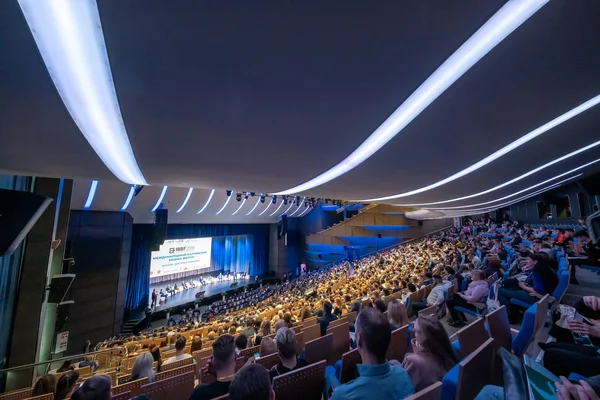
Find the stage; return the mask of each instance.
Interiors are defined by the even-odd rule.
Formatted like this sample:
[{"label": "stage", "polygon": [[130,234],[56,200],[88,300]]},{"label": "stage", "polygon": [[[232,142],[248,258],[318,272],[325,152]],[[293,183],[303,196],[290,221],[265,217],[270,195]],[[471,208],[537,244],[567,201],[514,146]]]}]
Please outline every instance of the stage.
[{"label": "stage", "polygon": [[[232,290],[231,285],[234,281],[229,280],[220,282],[211,283],[193,288],[188,289],[169,297],[166,302],[164,302],[154,308],[154,312],[156,312],[194,302],[196,299],[196,293],[203,291],[205,292],[203,298],[207,299],[212,296],[219,295],[230,290]],[[165,289],[168,285],[172,287],[176,284],[181,288],[181,280],[173,280],[154,283],[150,285],[150,294],[154,288],[158,294],[162,288],[165,292]],[[253,277],[251,280],[247,275],[246,278],[235,280],[239,284],[233,289],[240,289],[256,282]]]}]

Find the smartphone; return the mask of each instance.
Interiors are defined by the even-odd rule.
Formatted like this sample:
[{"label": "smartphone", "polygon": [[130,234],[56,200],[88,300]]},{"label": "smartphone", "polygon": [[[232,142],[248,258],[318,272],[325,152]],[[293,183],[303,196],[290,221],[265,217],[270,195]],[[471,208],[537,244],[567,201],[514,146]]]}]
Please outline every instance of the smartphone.
[{"label": "smartphone", "polygon": [[254,358],[257,359],[261,358],[260,357],[259,353],[258,352],[254,354]]}]

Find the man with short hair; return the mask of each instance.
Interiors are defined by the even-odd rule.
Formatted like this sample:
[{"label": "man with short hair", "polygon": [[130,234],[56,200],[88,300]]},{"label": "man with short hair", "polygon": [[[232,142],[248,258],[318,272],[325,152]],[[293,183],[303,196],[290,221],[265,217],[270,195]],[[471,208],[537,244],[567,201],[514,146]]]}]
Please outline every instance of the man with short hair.
[{"label": "man with short hair", "polygon": [[304,359],[297,359],[297,342],[295,332],[287,327],[282,327],[277,332],[275,336],[275,340],[277,347],[280,362],[269,371],[270,376],[272,380],[276,376],[284,374],[303,367],[307,365]]},{"label": "man with short hair", "polygon": [[175,356],[169,358],[163,362],[163,365],[188,358],[192,358],[190,354],[185,353],[186,338],[184,336],[180,336],[176,339],[175,343],[175,347],[176,351]]},{"label": "man with short hair", "polygon": [[257,331],[254,326],[254,319],[250,316],[246,321],[246,328],[240,333],[242,334],[249,338],[253,337],[256,333]]},{"label": "man with short hair", "polygon": [[235,373],[236,359],[234,337],[226,334],[221,336],[212,343],[213,355],[208,367],[213,371],[216,376],[216,381],[206,384],[201,383],[195,388],[190,396],[189,400],[209,400],[226,394],[229,392],[231,381]]},{"label": "man with short hair", "polygon": [[321,336],[325,336],[327,328],[328,328],[331,321],[337,320],[337,316],[332,314],[333,306],[328,300],[323,303],[323,307],[324,315],[316,320],[320,324]]},{"label": "man with short hair", "polygon": [[235,340],[236,352],[236,354],[238,357],[241,351],[242,350],[246,349],[248,344],[248,339],[242,332]]},{"label": "man with short hair", "polygon": [[356,322],[356,340],[358,352],[361,356],[362,362],[357,367],[359,377],[341,386],[336,382],[334,369],[327,366],[326,375],[327,383],[333,383],[333,394],[330,400],[355,399],[397,399],[404,398],[414,393],[414,389],[410,378],[404,369],[399,365],[392,365],[386,360],[386,355],[391,339],[391,329],[387,318],[374,308],[369,308],[362,311],[358,316]]},{"label": "man with short hair", "polygon": [[399,282],[398,280],[394,280],[393,283],[392,293],[395,293],[402,290],[401,289],[399,286]]},{"label": "man with short hair", "polygon": [[275,396],[271,384],[271,380],[267,371],[263,366],[256,364],[248,364],[239,370],[234,376],[229,388],[228,400],[274,400]]}]

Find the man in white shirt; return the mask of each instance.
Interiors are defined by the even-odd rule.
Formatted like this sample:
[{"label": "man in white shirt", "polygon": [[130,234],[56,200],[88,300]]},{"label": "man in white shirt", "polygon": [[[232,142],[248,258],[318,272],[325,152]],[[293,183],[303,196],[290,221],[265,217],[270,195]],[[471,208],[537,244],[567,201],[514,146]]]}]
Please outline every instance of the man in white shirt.
[{"label": "man in white shirt", "polygon": [[448,281],[443,281],[441,275],[433,275],[432,289],[426,301],[416,302],[412,304],[414,313],[419,313],[417,312],[431,306],[440,306],[444,301],[445,297],[445,292],[447,291],[448,287],[452,285],[452,283]]},{"label": "man in white shirt", "polygon": [[175,356],[169,358],[163,362],[163,365],[167,364],[192,357],[191,354],[188,354],[184,353],[185,349],[186,342],[186,338],[184,336],[180,336],[176,341],[175,346],[176,351]]}]

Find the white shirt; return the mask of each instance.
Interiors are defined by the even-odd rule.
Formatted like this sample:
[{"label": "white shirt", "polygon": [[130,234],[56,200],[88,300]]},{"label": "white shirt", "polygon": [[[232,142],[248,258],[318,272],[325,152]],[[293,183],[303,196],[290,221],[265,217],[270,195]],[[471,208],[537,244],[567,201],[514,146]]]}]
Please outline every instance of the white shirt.
[{"label": "white shirt", "polygon": [[434,287],[427,298],[427,303],[432,305],[439,306],[444,300],[444,293],[446,290],[445,284],[441,284]]},{"label": "white shirt", "polygon": [[167,364],[192,357],[190,354],[182,354],[180,355],[176,355],[172,357],[169,358],[163,362],[163,365]]}]

